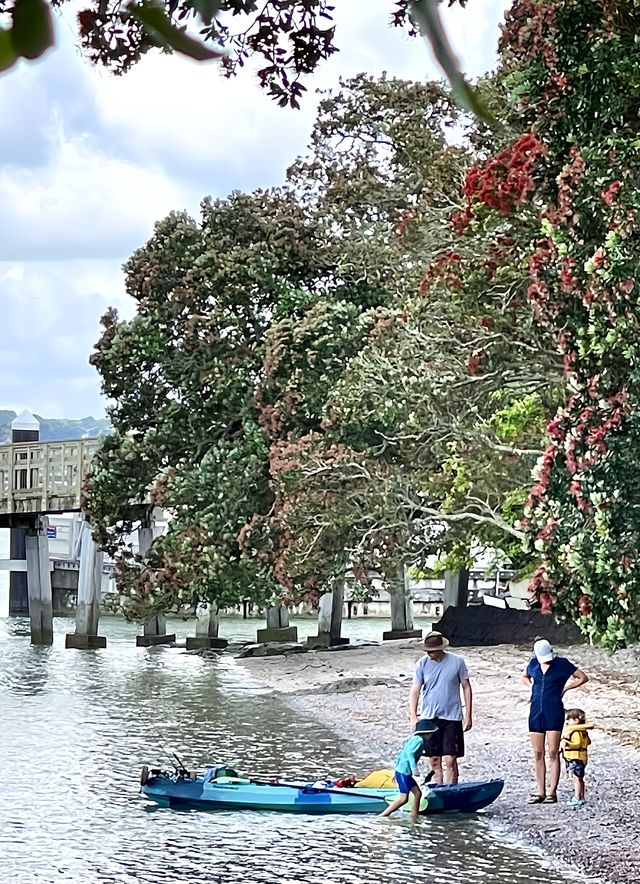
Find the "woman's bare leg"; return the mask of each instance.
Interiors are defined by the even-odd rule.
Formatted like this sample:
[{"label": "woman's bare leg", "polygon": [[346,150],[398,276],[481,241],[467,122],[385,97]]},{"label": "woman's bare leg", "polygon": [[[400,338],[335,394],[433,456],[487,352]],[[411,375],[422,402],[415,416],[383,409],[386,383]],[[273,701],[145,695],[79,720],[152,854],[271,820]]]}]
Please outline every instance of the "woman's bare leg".
[{"label": "woman's bare leg", "polygon": [[534,756],[535,772],[537,787],[537,794],[544,797],[546,793],[546,771],[545,748],[545,733],[530,732],[530,739]]},{"label": "woman's bare leg", "polygon": [[549,762],[549,794],[556,795],[560,776],[560,759],[559,750],[561,738],[561,731],[548,731],[546,734],[547,750]]}]

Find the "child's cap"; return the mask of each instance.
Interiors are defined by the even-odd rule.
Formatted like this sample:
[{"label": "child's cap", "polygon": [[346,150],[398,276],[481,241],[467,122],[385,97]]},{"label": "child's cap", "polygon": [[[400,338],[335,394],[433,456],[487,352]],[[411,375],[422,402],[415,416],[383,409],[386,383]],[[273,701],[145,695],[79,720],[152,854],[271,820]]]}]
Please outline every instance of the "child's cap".
[{"label": "child's cap", "polygon": [[534,643],[533,651],[539,663],[550,663],[554,658],[554,652],[550,643],[545,639],[540,639]]},{"label": "child's cap", "polygon": [[422,719],[416,723],[415,732],[417,734],[428,734],[436,732],[438,730],[438,726],[433,720],[427,719]]}]

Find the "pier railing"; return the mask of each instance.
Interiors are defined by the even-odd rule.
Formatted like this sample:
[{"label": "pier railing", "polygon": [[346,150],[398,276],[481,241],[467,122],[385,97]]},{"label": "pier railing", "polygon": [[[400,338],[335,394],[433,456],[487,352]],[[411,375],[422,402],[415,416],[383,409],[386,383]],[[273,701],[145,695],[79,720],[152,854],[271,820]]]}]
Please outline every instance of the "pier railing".
[{"label": "pier railing", "polygon": [[0,516],[40,513],[70,512],[80,510],[81,490],[83,478],[100,443],[100,439],[84,439],[79,440],[52,442],[23,442],[0,445]]}]

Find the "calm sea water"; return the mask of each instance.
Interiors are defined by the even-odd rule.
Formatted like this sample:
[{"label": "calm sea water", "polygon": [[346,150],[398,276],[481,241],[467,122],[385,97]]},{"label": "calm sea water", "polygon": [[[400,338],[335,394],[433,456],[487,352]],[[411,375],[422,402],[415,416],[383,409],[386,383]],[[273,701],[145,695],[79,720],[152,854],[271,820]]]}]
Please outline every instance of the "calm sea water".
[{"label": "calm sea water", "polygon": [[322,726],[298,716],[251,677],[232,658],[206,659],[172,648],[136,649],[131,628],[116,620],[103,620],[100,631],[108,637],[107,650],[90,652],[64,650],[64,634],[72,624],[58,619],[52,648],[30,647],[27,621],[0,619],[0,761],[2,789],[0,801],[0,880],[21,884],[175,884],[239,884],[277,881],[346,884],[367,881],[394,884],[427,880],[436,884],[550,884],[560,877],[534,853],[502,844],[492,828],[490,812],[472,817],[428,818],[413,828],[405,816],[389,823],[374,817],[310,817],[248,812],[183,812],[151,808],[138,792],[139,771],[143,763],[166,765],[166,751],[177,751],[189,767],[226,761],[244,772],[312,777],[366,772],[385,761],[357,751]]}]

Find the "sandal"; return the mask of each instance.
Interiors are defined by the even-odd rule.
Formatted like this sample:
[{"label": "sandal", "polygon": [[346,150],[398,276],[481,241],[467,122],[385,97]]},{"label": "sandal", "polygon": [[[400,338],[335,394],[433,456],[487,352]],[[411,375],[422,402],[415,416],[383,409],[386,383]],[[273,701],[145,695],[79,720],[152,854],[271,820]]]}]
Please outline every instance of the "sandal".
[{"label": "sandal", "polygon": [[553,793],[545,796],[543,800],[544,803],[557,803],[557,794]]},{"label": "sandal", "polygon": [[537,804],[542,803],[546,800],[544,795],[531,795],[528,800],[528,804]]}]

